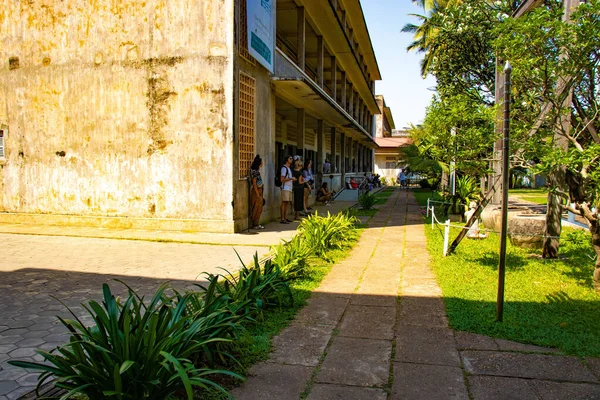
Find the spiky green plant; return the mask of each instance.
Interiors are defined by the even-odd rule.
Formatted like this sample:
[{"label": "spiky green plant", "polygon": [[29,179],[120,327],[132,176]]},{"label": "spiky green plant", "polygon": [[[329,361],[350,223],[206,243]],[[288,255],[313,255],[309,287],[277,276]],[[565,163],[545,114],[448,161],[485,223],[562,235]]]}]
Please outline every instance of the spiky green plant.
[{"label": "spiky green plant", "polygon": [[329,249],[342,248],[357,236],[355,226],[359,220],[355,217],[349,216],[343,213],[332,215],[328,213],[326,217],[321,217],[316,213],[301,221],[298,229],[305,239],[308,247],[317,255],[324,255]]},{"label": "spiky green plant", "polygon": [[361,195],[360,195],[358,199],[358,203],[363,210],[369,210],[373,208],[377,201],[377,197],[369,192],[367,192]]},{"label": "spiky green plant", "polygon": [[148,304],[130,288],[127,299],[122,303],[113,295],[108,284],[103,284],[103,304],[91,301],[84,307],[94,320],[94,325],[88,327],[67,307],[74,319],[59,318],[61,322],[70,332],[70,342],[50,352],[38,350],[47,363],[39,363],[20,361],[11,361],[11,365],[43,371],[39,379],[38,387],[53,377],[57,386],[68,391],[61,399],[67,399],[76,394],[82,394],[91,400],[107,399],[132,400],[142,399],[159,400],[168,398],[177,391],[184,390],[189,400],[193,399],[193,387],[207,388],[212,387],[225,392],[223,388],[210,379],[210,375],[223,374],[243,378],[230,371],[196,367],[190,360],[195,354],[201,352],[208,343],[229,340],[219,336],[220,328],[232,322],[232,316],[219,317],[216,322],[213,314],[194,317],[187,312],[188,304],[197,294],[189,293],[178,298],[165,295],[166,283],[159,288]]}]

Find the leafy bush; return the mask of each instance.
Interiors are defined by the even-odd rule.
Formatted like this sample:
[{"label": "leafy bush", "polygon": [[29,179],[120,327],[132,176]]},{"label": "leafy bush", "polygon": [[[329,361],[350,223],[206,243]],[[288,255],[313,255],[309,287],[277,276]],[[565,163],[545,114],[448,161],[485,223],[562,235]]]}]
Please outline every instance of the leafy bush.
[{"label": "leafy bush", "polygon": [[428,180],[429,179],[421,179],[419,182],[420,187],[424,189],[430,189],[432,187]]},{"label": "leafy bush", "polygon": [[[245,304],[244,312],[253,315],[259,315],[264,307],[271,306],[285,305],[286,301],[293,306],[293,297],[290,290],[288,281],[290,280],[272,260],[267,260],[261,268],[260,264],[256,253],[251,267],[246,266],[241,259],[242,267],[237,274],[228,273],[225,275],[219,275],[223,280],[216,287],[219,294],[226,296],[234,304]],[[208,274],[210,279],[216,279],[216,275]]]},{"label": "leafy bush", "polygon": [[302,235],[296,235],[289,241],[280,244],[271,248],[273,254],[272,261],[274,264],[278,266],[286,277],[294,279],[302,277],[305,275],[305,269],[308,258],[311,252]]},{"label": "leafy bush", "polygon": [[372,209],[375,204],[377,200],[376,196],[368,192],[359,196],[358,201],[359,204],[363,210],[368,210]]},{"label": "leafy bush", "polygon": [[190,302],[197,296],[194,292],[175,297],[169,297],[164,293],[168,285],[162,285],[148,304],[130,288],[128,298],[122,303],[116,299],[108,285],[104,284],[102,305],[92,300],[84,307],[96,324],[89,328],[69,309],[74,320],[59,318],[62,324],[68,328],[71,334],[69,343],[50,352],[37,350],[50,364],[16,361],[10,361],[12,365],[43,371],[39,380],[38,387],[51,378],[56,378],[56,386],[69,391],[62,399],[66,399],[75,394],[83,394],[92,400],[109,398],[161,400],[184,388],[188,399],[193,399],[193,387],[224,389],[209,379],[209,375],[220,374],[241,377],[229,371],[196,367],[190,360],[195,353],[200,353],[207,344],[227,340],[219,336],[222,328],[235,323],[235,316],[227,311],[216,311],[206,316],[189,314],[188,309]]},{"label": "leafy bush", "polygon": [[324,255],[328,249],[341,248],[348,244],[349,241],[356,237],[356,230],[353,228],[358,221],[357,217],[352,217],[342,213],[332,215],[328,213],[327,217],[322,217],[315,213],[302,221],[299,226],[298,230],[300,231],[304,238],[308,247],[317,255]]}]

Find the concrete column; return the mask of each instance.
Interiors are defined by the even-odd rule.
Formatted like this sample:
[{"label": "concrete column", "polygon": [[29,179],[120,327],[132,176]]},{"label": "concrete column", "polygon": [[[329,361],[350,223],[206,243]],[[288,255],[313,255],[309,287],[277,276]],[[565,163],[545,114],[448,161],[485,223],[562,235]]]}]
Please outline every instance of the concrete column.
[{"label": "concrete column", "polygon": [[365,172],[364,165],[364,149],[363,145],[359,144],[357,158],[358,171],[361,172]]},{"label": "concrete column", "polygon": [[344,186],[344,179],[346,171],[345,159],[346,155],[346,146],[345,133],[341,131],[340,136],[341,151],[340,158],[340,171],[342,175],[342,186]]},{"label": "concrete column", "polygon": [[323,172],[323,165],[325,157],[325,130],[324,121],[319,119],[317,122],[317,151],[316,160],[314,160],[313,173],[316,173],[317,179],[317,184],[319,187],[322,182]]},{"label": "concrete column", "polygon": [[346,72],[342,70],[341,75],[341,104],[340,104],[344,110],[346,110],[347,92],[347,87]]},{"label": "concrete column", "polygon": [[349,98],[349,104],[347,110],[349,114],[353,117],[354,115],[354,90],[352,86],[352,83],[349,82],[348,84]]},{"label": "concrete column", "polygon": [[318,35],[317,38],[317,83],[322,89],[324,85],[324,43],[323,36]]},{"label": "concrete column", "polygon": [[296,154],[299,155],[304,159],[305,135],[306,128],[305,109],[297,109],[297,150]]},{"label": "concrete column", "polygon": [[337,65],[336,58],[335,56],[331,56],[331,82],[332,96],[335,102],[337,103]]},{"label": "concrete column", "polygon": [[306,57],[306,24],[305,19],[306,19],[304,7],[297,7],[297,37],[298,67],[303,71],[305,71]]},{"label": "concrete column", "polygon": [[333,127],[331,128],[330,147],[331,147],[330,156],[331,157],[330,161],[332,165],[331,173],[334,173],[337,167],[336,158],[336,129],[337,128]]}]

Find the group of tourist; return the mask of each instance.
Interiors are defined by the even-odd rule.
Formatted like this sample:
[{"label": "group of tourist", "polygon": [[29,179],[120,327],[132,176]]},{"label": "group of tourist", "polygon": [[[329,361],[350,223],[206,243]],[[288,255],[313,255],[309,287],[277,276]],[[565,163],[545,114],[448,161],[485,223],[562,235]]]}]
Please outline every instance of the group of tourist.
[{"label": "group of tourist", "polygon": [[[293,202],[294,219],[299,220],[301,216],[305,216],[311,213],[312,209],[309,205],[309,197],[314,189],[315,182],[312,170],[312,161],[303,162],[302,157],[289,155],[285,160],[284,164],[281,169],[279,178],[276,177],[276,186],[280,186],[281,190],[281,207],[280,205],[281,218],[280,223],[285,224],[294,222],[287,218],[289,204]],[[263,195],[264,183],[261,176],[260,169],[263,166],[261,156],[257,154],[250,168],[250,216],[252,220],[253,229],[264,229],[264,226],[260,224],[260,218],[265,202]],[[319,189],[315,199],[328,205],[333,199],[333,193],[329,191],[327,183],[325,181]]]}]

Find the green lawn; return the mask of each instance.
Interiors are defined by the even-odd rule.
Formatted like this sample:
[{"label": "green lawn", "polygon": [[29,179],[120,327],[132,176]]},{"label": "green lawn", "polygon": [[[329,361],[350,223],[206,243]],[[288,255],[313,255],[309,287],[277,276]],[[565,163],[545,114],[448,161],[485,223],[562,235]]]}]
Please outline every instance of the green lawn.
[{"label": "green lawn", "polygon": [[544,188],[540,189],[509,189],[509,196],[513,196],[523,200],[531,202],[542,205],[547,205],[547,190]]},{"label": "green lawn", "polygon": [[[495,322],[498,270],[499,236],[493,235],[482,241],[464,240],[452,256],[442,257],[443,241],[443,231],[440,226],[432,229],[429,225],[425,227],[428,240],[428,249],[432,257],[432,266],[436,272],[442,290],[451,328],[522,342],[558,348],[569,354],[600,357],[600,319],[597,314],[600,309],[600,296],[594,291],[592,278],[593,262],[590,258],[593,254],[589,233],[581,230],[564,229],[560,248],[561,260],[544,260],[538,257],[540,251],[517,248],[508,244],[505,294],[504,323]],[[429,196],[420,193],[417,197],[420,204]],[[458,235],[459,229],[451,229],[451,241]]]}]

